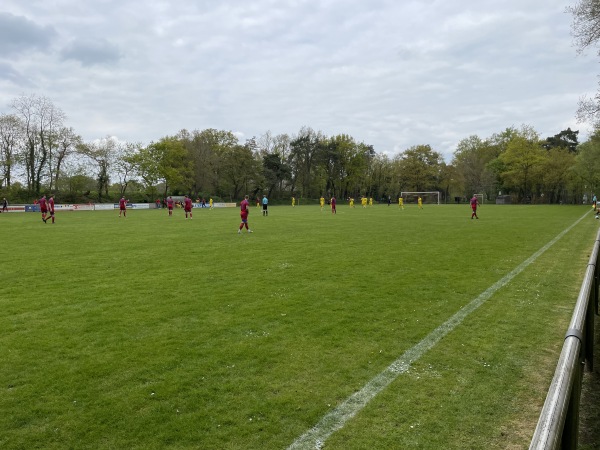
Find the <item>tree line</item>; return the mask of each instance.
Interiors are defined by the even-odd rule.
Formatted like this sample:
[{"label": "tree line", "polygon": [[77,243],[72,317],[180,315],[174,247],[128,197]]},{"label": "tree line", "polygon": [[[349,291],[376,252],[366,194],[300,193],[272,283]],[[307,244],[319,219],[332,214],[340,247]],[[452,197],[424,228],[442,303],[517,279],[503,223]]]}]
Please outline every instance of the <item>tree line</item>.
[{"label": "tree line", "polygon": [[86,143],[67,123],[65,113],[45,96],[23,95],[11,101],[11,113],[0,114],[0,194],[24,201],[52,192],[62,201],[114,201],[123,194],[137,201],[151,201],[171,195],[188,195],[235,202],[247,194],[254,197],[266,194],[271,200],[288,199],[292,196],[309,199],[333,196],[340,198],[368,196],[380,201],[389,197],[395,200],[402,191],[441,191],[444,202],[482,192],[492,201],[498,194],[510,195],[514,202],[579,203],[584,195],[595,193],[600,178],[600,131],[595,132],[586,142],[578,143],[578,131],[564,130],[551,137],[541,138],[532,126],[510,127],[484,138],[474,135],[459,141],[450,163],[446,163],[441,153],[426,144],[416,145],[394,155],[378,152],[372,146],[345,134],[329,136],[304,126],[294,135],[267,133],[242,142],[230,131],[212,129],[181,131],[173,136],[167,136],[149,144],[122,142],[109,137]]}]

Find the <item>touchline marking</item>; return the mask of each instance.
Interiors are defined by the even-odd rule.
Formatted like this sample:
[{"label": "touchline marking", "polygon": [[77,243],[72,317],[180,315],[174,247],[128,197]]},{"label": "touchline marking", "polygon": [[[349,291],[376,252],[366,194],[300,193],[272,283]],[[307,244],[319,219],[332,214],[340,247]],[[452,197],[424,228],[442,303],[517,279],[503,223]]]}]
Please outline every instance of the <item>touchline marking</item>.
[{"label": "touchline marking", "polygon": [[353,417],[366,406],[369,401],[382,391],[401,374],[406,372],[414,362],[418,360],[425,352],[434,346],[464,320],[471,313],[487,301],[494,293],[507,284],[553,245],[581,221],[589,213],[585,213],[583,216],[559,234],[539,250],[461,309],[441,325],[428,334],[424,339],[408,350],[358,391],[353,394],[342,403],[324,416],[315,426],[302,435],[288,447],[288,450],[320,450],[330,435],[344,426],[347,421]]}]

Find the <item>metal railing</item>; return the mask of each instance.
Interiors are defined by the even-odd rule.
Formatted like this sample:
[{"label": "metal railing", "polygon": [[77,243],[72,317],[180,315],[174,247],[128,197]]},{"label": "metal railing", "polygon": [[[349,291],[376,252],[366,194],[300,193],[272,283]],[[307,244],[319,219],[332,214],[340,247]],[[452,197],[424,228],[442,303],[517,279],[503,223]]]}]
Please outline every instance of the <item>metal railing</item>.
[{"label": "metal railing", "polygon": [[583,373],[584,368],[591,372],[593,367],[594,324],[595,314],[598,314],[598,305],[599,269],[598,262],[600,243],[600,231],[599,229],[590,257],[574,311],[555,372],[530,445],[530,450],[569,449],[576,449],[578,442],[579,414],[579,406]]}]

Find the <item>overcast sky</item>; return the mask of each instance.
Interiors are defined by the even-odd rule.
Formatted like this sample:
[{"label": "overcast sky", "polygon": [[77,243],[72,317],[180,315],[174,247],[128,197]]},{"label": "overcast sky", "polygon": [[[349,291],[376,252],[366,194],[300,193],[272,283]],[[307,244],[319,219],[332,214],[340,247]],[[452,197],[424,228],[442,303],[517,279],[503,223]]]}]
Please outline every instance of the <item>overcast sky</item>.
[{"label": "overcast sky", "polygon": [[295,135],[305,125],[328,136],[345,133],[391,156],[416,145],[427,144],[450,160],[458,142],[474,134],[484,139],[511,126],[531,125],[545,138],[569,127],[580,132],[580,142],[586,138],[590,129],[574,120],[579,97],[595,94],[600,68],[594,51],[578,56],[570,32],[572,16],[564,11],[569,2],[550,0],[411,0],[231,0],[149,1],[127,0],[3,0],[0,4],[0,113],[11,113],[10,102],[20,95],[38,94],[48,98],[67,115],[67,124],[89,141],[110,135],[124,141],[149,143],[182,130],[213,128],[235,132],[241,141],[266,133]]}]

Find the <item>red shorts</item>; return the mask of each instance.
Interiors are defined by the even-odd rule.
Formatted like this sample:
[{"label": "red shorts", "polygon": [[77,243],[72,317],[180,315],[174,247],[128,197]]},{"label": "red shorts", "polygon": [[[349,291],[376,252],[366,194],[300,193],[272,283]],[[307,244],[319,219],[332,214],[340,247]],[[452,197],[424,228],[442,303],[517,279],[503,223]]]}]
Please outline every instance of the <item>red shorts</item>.
[{"label": "red shorts", "polygon": [[189,207],[185,207],[184,210],[186,212],[191,212],[191,209],[193,209]]},{"label": "red shorts", "polygon": [[40,209],[42,213],[47,213],[48,211],[46,207],[41,207]]}]

